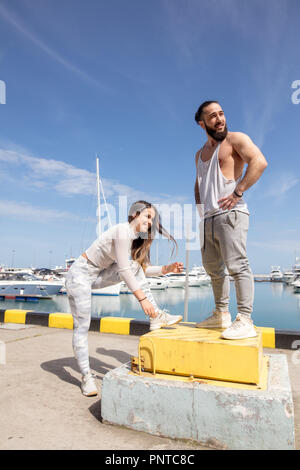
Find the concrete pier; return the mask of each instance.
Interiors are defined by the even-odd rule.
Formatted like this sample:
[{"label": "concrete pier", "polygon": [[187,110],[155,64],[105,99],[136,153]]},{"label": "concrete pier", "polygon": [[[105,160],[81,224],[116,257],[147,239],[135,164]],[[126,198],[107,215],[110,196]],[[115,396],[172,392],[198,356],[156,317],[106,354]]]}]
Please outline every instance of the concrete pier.
[{"label": "concrete pier", "polygon": [[[7,323],[0,324],[0,340],[5,353],[0,364],[0,381],[1,391],[0,414],[0,449],[4,450],[85,449],[100,449],[110,451],[123,450],[174,451],[185,450],[191,452],[217,447],[216,442],[208,442],[207,447],[193,440],[178,440],[142,432],[122,426],[107,424],[100,419],[101,403],[101,388],[104,378],[112,369],[117,370],[121,365],[130,361],[130,356],[137,355],[139,336],[107,333],[96,331],[89,331],[89,348],[92,370],[96,375],[96,381],[99,392],[99,396],[88,398],[83,396],[80,391],[80,376],[72,350],[72,330],[61,328],[48,328],[48,316],[45,326],[31,324],[34,319],[27,316],[26,323],[11,324]],[[289,343],[285,349],[264,348],[264,355],[283,355],[287,358],[294,402],[296,449],[300,451],[300,350],[291,349]],[[268,433],[273,434],[271,426]],[[282,448],[279,441],[278,449]]]},{"label": "concrete pier", "polygon": [[263,390],[246,385],[238,387],[234,384],[223,386],[212,385],[208,382],[199,380],[190,383],[186,380],[159,378],[160,374],[144,376],[132,373],[128,364],[109,372],[103,379],[101,414],[105,422],[125,426],[132,429],[149,433],[158,436],[193,440],[203,445],[221,449],[267,450],[280,449],[291,450],[295,448],[294,427],[294,410],[286,357],[282,355],[270,355],[267,388]]}]

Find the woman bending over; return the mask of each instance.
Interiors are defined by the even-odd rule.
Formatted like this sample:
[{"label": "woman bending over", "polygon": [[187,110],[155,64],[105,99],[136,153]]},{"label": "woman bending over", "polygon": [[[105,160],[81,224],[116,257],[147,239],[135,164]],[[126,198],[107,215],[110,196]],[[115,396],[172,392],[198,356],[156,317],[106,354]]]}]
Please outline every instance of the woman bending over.
[{"label": "woman bending over", "polygon": [[150,266],[150,258],[149,254],[151,245],[157,231],[165,236],[176,245],[174,238],[164,230],[160,222],[160,217],[155,206],[145,201],[137,201],[130,208],[128,222],[115,225],[103,233],[73,264],[68,273],[66,281],[66,289],[73,318],[73,349],[82,377],[81,389],[83,394],[87,396],[97,395],[97,390],[95,382],[90,370],[88,347],[88,334],[91,318],[91,290],[107,287],[124,281],[137,299],[145,314],[149,316],[151,331],[180,322],[183,316],[171,315],[164,311],[159,309],[152,295],[149,284],[145,276],[160,276],[171,272],[180,273],[183,269],[183,264],[177,262],[164,266]]}]

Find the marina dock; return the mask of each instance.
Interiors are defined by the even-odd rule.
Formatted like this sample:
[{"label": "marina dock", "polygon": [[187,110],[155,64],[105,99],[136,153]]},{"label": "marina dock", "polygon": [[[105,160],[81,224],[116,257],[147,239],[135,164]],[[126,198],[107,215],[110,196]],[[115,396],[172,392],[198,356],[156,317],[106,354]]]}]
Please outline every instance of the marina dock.
[{"label": "marina dock", "polygon": [[[21,323],[7,323],[0,324],[0,341],[5,344],[6,354],[6,364],[0,364],[2,400],[0,406],[0,424],[1,430],[0,449],[93,449],[116,450],[181,450],[192,451],[218,448],[218,443],[211,441],[200,444],[196,442],[156,436],[123,427],[103,423],[101,416],[101,392],[97,397],[87,398],[80,393],[80,376],[72,350],[72,330],[65,328],[49,328],[37,325]],[[89,331],[89,346],[92,370],[96,377],[97,385],[100,391],[104,375],[125,363],[129,362],[131,357],[137,354],[139,335],[103,333],[96,331]],[[277,354],[284,354],[287,359],[294,404],[295,422],[295,448],[300,450],[300,356],[299,351],[275,348],[264,348],[264,353]]]}]

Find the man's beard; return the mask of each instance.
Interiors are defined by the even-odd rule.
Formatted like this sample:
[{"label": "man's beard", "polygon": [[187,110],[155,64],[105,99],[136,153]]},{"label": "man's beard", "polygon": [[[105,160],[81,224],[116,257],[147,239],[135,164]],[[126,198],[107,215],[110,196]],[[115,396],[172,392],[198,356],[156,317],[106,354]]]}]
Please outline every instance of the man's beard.
[{"label": "man's beard", "polygon": [[210,136],[216,141],[221,142],[226,138],[228,131],[226,123],[224,129],[222,132],[219,132],[215,129],[208,126],[204,123],[205,124],[205,128],[209,136]]}]

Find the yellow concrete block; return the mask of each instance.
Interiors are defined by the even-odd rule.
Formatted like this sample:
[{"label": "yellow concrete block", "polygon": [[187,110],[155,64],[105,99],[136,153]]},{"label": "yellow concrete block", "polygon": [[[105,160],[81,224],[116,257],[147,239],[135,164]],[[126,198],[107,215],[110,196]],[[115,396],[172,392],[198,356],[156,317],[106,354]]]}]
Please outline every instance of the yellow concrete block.
[{"label": "yellow concrete block", "polygon": [[221,330],[200,329],[186,325],[175,325],[175,326],[154,331],[140,337],[139,348],[142,366],[145,370],[171,374],[242,383],[248,383],[259,384],[263,358],[262,333],[259,329],[257,337],[243,340],[227,340],[221,339]]},{"label": "yellow concrete block", "polygon": [[274,328],[264,327],[256,327],[256,329],[261,331],[262,333],[263,343],[263,347],[268,348],[275,348],[275,330]]},{"label": "yellow concrete block", "polygon": [[71,314],[63,313],[53,313],[49,315],[49,327],[56,328],[74,329],[73,328],[73,318]]},{"label": "yellow concrete block", "polygon": [[130,321],[134,319],[130,318],[108,317],[104,317],[106,318],[101,318],[100,327],[100,332],[105,333],[111,333],[127,335],[130,333]]},{"label": "yellow concrete block", "polygon": [[16,323],[25,324],[26,318],[26,314],[27,312],[23,310],[19,310],[18,309],[14,310],[7,310],[5,311],[4,320],[5,323]]}]

